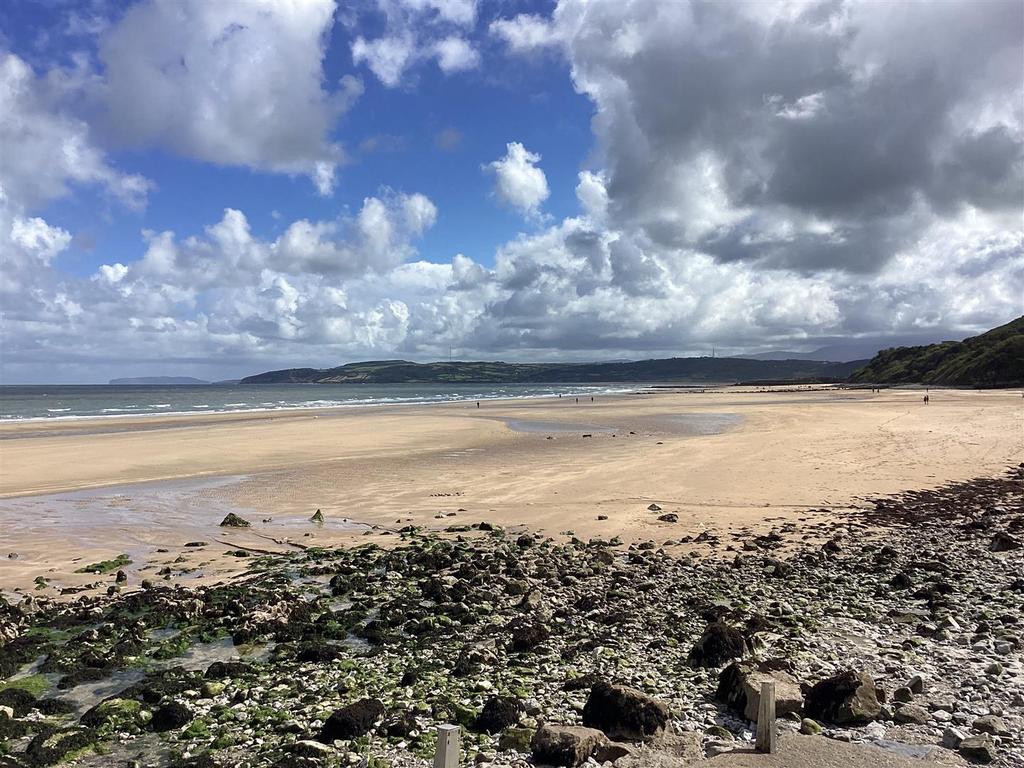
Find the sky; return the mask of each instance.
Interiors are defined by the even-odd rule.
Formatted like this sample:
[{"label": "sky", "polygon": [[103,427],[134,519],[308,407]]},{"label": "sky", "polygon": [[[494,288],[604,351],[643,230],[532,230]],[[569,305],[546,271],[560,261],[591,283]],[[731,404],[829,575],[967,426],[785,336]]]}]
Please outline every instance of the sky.
[{"label": "sky", "polygon": [[217,381],[292,366],[326,367],[364,359],[592,360],[813,350],[842,342],[868,349],[970,336],[1024,314],[1024,8],[1020,0],[710,2],[650,0],[217,0],[8,0],[0,9],[0,383],[92,383],[120,376],[181,375]]}]

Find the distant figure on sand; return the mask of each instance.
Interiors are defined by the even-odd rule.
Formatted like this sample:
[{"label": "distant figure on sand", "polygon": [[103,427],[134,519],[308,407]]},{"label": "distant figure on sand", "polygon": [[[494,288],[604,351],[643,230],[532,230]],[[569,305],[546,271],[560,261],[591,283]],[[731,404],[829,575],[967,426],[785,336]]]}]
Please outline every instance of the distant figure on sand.
[{"label": "distant figure on sand", "polygon": [[930,396],[926,394],[923,398],[923,402],[927,405],[930,401]]},{"label": "distant figure on sand", "polygon": [[480,406],[480,402],[478,401],[477,401],[476,406],[479,410]]}]

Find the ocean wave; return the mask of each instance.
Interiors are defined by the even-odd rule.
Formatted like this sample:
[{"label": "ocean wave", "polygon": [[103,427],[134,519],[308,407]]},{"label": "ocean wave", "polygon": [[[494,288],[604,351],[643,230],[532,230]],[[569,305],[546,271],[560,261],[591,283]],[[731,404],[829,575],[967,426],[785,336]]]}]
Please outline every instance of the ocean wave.
[{"label": "ocean wave", "polygon": [[184,410],[167,410],[172,404],[128,405],[97,410],[83,409],[76,413],[73,408],[57,409],[45,409],[49,415],[24,416],[8,413],[0,414],[0,421],[68,421],[88,419],[114,419],[197,415],[196,410],[206,413],[251,413],[304,410],[331,410],[349,408],[397,407],[504,399],[509,400],[537,399],[561,396],[610,395],[632,392],[636,387],[602,387],[581,385],[576,387],[568,386],[564,389],[555,387],[518,394],[516,389],[505,387],[471,393],[448,392],[444,393],[425,393],[416,395],[364,397],[341,400],[333,399],[263,401],[256,405],[237,403],[180,405]]}]

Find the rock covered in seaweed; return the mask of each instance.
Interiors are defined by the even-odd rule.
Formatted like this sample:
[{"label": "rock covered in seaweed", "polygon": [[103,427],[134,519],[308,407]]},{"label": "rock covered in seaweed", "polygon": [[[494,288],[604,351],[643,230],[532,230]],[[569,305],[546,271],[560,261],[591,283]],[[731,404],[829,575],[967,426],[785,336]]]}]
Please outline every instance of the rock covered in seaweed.
[{"label": "rock covered in seaweed", "polygon": [[719,667],[733,659],[740,658],[746,655],[749,649],[744,635],[738,630],[721,621],[714,621],[707,625],[704,631],[692,648],[687,659],[688,665],[692,667]]},{"label": "rock covered in seaweed", "polygon": [[350,739],[365,735],[371,731],[384,714],[385,710],[383,703],[379,699],[365,698],[335,710],[324,724],[318,737],[320,741],[329,743],[337,739]]},{"label": "rock covered in seaweed", "polygon": [[251,526],[250,522],[233,513],[228,513],[223,519],[219,525],[222,527],[243,528],[247,528]]},{"label": "rock covered in seaweed", "polygon": [[656,736],[664,732],[669,722],[669,709],[664,703],[636,689],[621,685],[615,685],[600,681],[593,685],[583,711],[583,722],[585,726],[598,729],[613,739],[638,741]]}]

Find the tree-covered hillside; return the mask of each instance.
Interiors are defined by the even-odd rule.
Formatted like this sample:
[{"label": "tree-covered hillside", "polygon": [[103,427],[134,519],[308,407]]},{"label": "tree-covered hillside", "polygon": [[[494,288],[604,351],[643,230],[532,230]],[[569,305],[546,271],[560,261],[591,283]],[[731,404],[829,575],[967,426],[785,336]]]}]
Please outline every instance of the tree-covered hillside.
[{"label": "tree-covered hillside", "polygon": [[359,362],[328,369],[301,368],[267,372],[242,379],[243,384],[313,383],[324,384],[353,383],[537,383],[636,382],[674,381],[687,382],[735,382],[755,380],[788,380],[843,381],[864,361],[845,363],[799,360],[766,361],[735,358],[703,358],[674,358],[627,362],[574,364],[570,363],[443,362],[417,363],[399,360]]},{"label": "tree-covered hillside", "polygon": [[949,341],[925,346],[892,348],[883,350],[865,366],[853,374],[851,381],[857,383],[893,384],[908,383],[972,387],[1004,387],[1024,385],[1024,315],[1004,325],[982,334],[959,342]]}]

